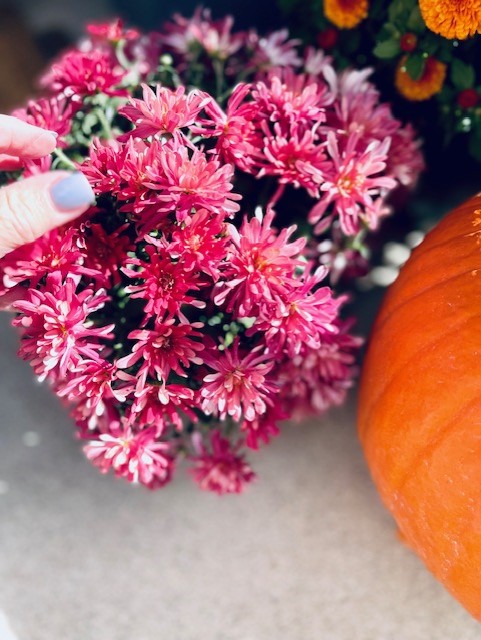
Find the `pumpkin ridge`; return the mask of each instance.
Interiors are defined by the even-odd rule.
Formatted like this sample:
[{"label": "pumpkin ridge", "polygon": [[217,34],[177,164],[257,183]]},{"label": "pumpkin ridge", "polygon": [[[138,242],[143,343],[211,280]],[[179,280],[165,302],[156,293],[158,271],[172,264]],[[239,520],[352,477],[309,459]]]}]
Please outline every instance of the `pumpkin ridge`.
[{"label": "pumpkin ridge", "polygon": [[[397,312],[408,303],[410,303],[419,297],[440,286],[449,283],[457,278],[466,276],[474,270],[471,268],[462,271],[462,272],[451,275],[444,280],[432,284],[424,289],[400,302],[398,305],[391,309],[385,314],[381,313],[378,320],[375,324],[375,332],[379,331],[395,312]],[[402,283],[403,288],[408,281],[404,279]],[[480,270],[481,268],[481,257],[480,259]],[[393,288],[394,294],[397,291]]]},{"label": "pumpkin ridge", "polygon": [[[419,358],[419,354],[417,353],[403,361],[399,367],[391,371],[390,377],[382,381],[387,383],[383,386],[377,386],[377,393],[371,392],[371,397],[374,397],[369,407],[362,420],[365,425],[368,424],[374,410],[377,408],[379,401],[389,389],[393,382],[398,382],[399,372],[412,362]],[[477,314],[464,319],[463,317],[462,321],[450,327],[450,330],[430,342],[424,344],[425,348],[428,349],[444,341],[449,335],[457,333],[462,325],[474,319],[481,318],[481,314]],[[366,428],[361,425],[359,432],[362,442],[362,437]],[[361,383],[360,396],[363,392],[363,386]],[[380,325],[376,330],[377,334],[380,329]]]},{"label": "pumpkin ridge", "polygon": [[427,460],[431,458],[435,450],[444,439],[451,433],[454,426],[456,426],[457,421],[477,403],[481,403],[480,394],[474,397],[458,412],[451,418],[428,444],[423,447],[412,463],[407,469],[404,477],[395,488],[401,491],[409,479],[413,475],[413,471],[419,466],[420,462],[423,458]]}]

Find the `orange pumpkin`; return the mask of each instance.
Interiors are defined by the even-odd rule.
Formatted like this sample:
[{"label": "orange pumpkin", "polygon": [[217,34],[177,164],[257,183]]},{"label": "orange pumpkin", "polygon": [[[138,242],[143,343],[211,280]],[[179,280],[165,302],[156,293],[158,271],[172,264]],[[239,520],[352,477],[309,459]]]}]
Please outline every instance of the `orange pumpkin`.
[{"label": "orange pumpkin", "polygon": [[402,535],[434,574],[473,616],[481,620],[481,193],[446,216],[415,250],[386,296],[374,325],[361,376],[358,423],[360,437],[372,476],[384,502],[396,520]]}]

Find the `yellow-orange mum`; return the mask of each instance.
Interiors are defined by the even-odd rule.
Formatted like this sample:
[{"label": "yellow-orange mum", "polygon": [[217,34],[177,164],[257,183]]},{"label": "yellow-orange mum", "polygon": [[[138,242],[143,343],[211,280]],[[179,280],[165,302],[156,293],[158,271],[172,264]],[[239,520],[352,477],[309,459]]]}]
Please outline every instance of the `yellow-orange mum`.
[{"label": "yellow-orange mum", "polygon": [[337,27],[343,29],[349,29],[355,27],[367,16],[369,8],[369,4],[368,0],[324,0],[324,12],[326,17]]},{"label": "yellow-orange mum", "polygon": [[419,4],[422,16],[428,28],[434,32],[446,38],[453,39],[464,39],[477,33],[481,32],[481,0],[419,0]]},{"label": "yellow-orange mum", "polygon": [[403,57],[398,64],[395,77],[395,85],[400,94],[409,100],[414,101],[421,101],[429,99],[436,94],[442,89],[446,75],[446,65],[433,57],[427,58],[422,76],[416,80],[412,79],[405,67],[406,57]]}]

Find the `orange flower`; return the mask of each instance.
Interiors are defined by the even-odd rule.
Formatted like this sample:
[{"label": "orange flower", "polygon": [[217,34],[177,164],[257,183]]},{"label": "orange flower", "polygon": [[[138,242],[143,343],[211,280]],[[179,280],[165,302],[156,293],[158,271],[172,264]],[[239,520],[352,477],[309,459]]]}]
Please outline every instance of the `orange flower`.
[{"label": "orange flower", "polygon": [[349,29],[355,27],[367,16],[369,7],[368,0],[324,0],[324,12],[326,17],[336,26],[342,29],[344,28]]},{"label": "orange flower", "polygon": [[409,100],[414,101],[421,101],[429,99],[441,90],[445,80],[446,74],[446,65],[435,58],[431,57],[427,58],[422,76],[416,80],[412,79],[406,69],[405,65],[407,57],[403,56],[398,64],[395,76],[395,85],[400,94]]},{"label": "orange flower", "polygon": [[428,28],[434,32],[446,38],[453,39],[464,39],[481,31],[481,0],[419,0],[419,4],[422,16]]}]

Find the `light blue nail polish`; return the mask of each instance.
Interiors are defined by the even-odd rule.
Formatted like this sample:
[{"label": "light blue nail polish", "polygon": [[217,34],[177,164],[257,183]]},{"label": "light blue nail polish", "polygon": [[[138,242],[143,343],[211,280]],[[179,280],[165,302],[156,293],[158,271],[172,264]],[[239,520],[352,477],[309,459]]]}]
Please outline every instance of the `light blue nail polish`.
[{"label": "light blue nail polish", "polygon": [[50,193],[55,206],[60,212],[67,212],[87,206],[95,202],[95,196],[89,183],[85,176],[80,172],[76,172],[56,183],[51,188]]}]

